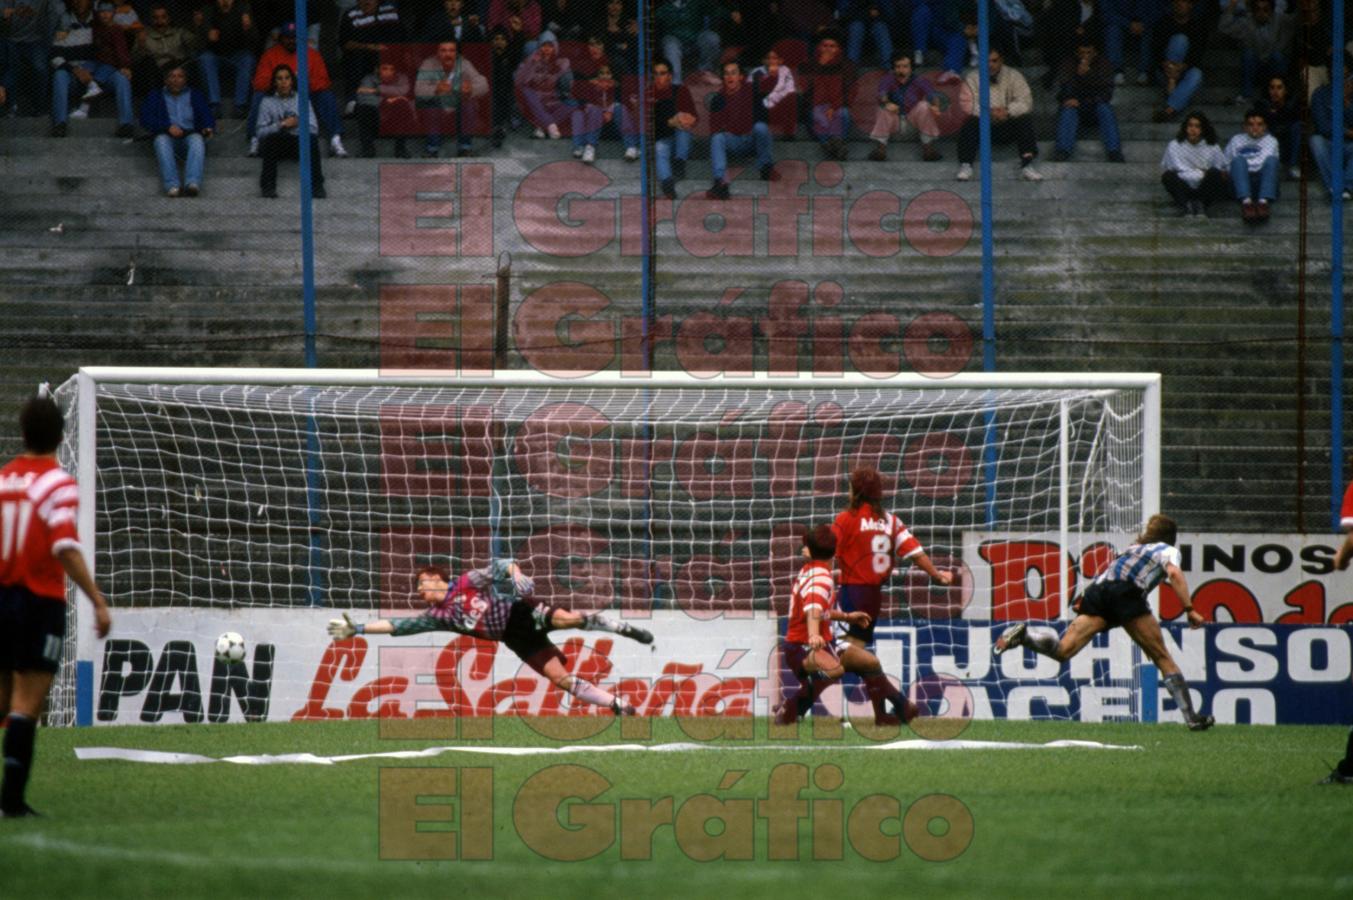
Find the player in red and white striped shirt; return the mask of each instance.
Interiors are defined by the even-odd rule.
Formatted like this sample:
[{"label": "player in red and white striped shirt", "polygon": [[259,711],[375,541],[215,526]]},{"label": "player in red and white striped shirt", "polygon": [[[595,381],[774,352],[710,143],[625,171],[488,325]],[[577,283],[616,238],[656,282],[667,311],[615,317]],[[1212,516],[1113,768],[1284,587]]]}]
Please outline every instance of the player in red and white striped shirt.
[{"label": "player in red and white striped shirt", "polygon": [[101,639],[107,635],[111,623],[107,605],[85,564],[77,533],[77,485],[55,460],[64,423],[59,409],[45,389],[26,403],[19,417],[25,452],[0,470],[0,717],[9,716],[3,742],[4,774],[0,792],[0,814],[7,818],[34,814],[25,801],[25,789],[31,767],[37,720],[60,663],[66,624],[65,575],[75,582],[94,606],[96,632]]},{"label": "player in red and white striped shirt", "polygon": [[846,613],[833,607],[833,579],[830,563],[836,551],[836,540],[832,529],[823,524],[804,531],[802,553],[807,558],[792,588],[789,621],[781,648],[783,663],[800,680],[797,689],[786,697],[775,712],[778,724],[790,724],[810,709],[819,693],[839,675],[810,677],[804,665],[812,652],[827,646],[837,655],[844,671],[861,675],[872,699],[876,698],[879,704],[890,702],[898,713],[894,724],[911,719],[914,712],[883,673],[881,665],[873,654],[858,647],[839,643],[824,622],[834,621],[867,628],[872,624],[867,613],[857,611]]}]

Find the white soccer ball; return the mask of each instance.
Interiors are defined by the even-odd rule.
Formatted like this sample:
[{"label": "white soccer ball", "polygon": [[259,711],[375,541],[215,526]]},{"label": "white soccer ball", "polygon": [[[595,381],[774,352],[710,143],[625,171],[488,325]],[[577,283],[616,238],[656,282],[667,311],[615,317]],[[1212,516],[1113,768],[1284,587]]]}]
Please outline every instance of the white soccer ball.
[{"label": "white soccer ball", "polygon": [[246,655],[246,650],[244,640],[240,634],[233,632],[226,632],[219,636],[215,645],[215,656],[218,661],[229,664],[243,662]]}]

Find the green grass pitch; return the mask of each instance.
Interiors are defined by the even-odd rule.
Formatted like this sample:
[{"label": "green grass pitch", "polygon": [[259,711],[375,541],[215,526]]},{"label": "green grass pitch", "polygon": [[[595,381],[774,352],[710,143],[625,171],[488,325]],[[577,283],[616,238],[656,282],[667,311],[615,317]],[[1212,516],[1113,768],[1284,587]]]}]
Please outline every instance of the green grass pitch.
[{"label": "green grass pitch", "polygon": [[[362,760],[331,765],[160,765],[75,759],[76,746],[116,746],[221,756],[307,752],[325,756],[456,745],[560,746],[516,719],[498,719],[491,740],[395,741],[381,738],[372,722],[41,730],[29,799],[44,818],[0,821],[0,897],[377,896],[642,897],[830,896],[1196,897],[1353,897],[1353,787],[1314,785],[1344,746],[1345,728],[1224,726],[1199,735],[1175,725],[978,722],[963,738],[1041,743],[1065,738],[1141,746],[1140,751],[1058,750],[870,751],[848,747],[869,742],[857,733],[815,739],[810,724],[774,750],[736,749],[738,744],[767,745],[766,722],[757,720],[754,738],[694,751],[506,757],[459,753],[421,760]],[[449,766],[490,770],[492,825],[478,803],[470,852],[491,853],[491,860],[398,861],[380,858],[382,769],[422,768],[415,778],[445,778]],[[922,857],[953,852],[960,837],[934,816],[922,816],[924,835],[903,839],[898,819],[856,836],[849,827],[856,810],[871,811],[879,794],[896,798],[896,810],[957,808],[916,804],[932,794],[954,797],[971,817],[971,841],[947,861]],[[769,797],[774,769],[806,764],[811,813],[798,820],[797,839],[769,835],[770,824],[734,801]],[[653,828],[647,859],[622,859],[621,832],[647,829],[638,810],[662,810],[669,796],[678,823]],[[546,789],[584,790],[589,780],[609,786],[588,805],[570,812],[580,831],[564,832]],[[751,861],[692,861],[686,850],[708,848],[692,827],[751,850]],[[434,823],[388,831],[447,848],[450,836]],[[655,720],[652,743],[691,740],[673,720]],[[892,861],[870,861],[856,849],[861,846],[901,848]],[[732,824],[705,823],[703,811],[720,800]],[[584,861],[562,862],[541,856],[540,847],[553,854],[601,852]],[[456,818],[456,807],[427,804],[417,806],[434,818]],[[615,724],[593,742],[624,743]],[[790,846],[799,861],[767,859]]]}]

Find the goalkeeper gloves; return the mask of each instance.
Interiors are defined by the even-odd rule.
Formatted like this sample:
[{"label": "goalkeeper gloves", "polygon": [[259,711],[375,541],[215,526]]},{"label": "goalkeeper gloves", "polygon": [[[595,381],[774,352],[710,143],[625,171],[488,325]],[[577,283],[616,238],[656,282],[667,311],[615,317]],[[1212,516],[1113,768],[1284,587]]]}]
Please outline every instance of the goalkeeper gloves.
[{"label": "goalkeeper gloves", "polygon": [[332,619],[328,621],[327,630],[331,637],[337,640],[345,639],[362,632],[362,626],[353,623],[346,612],[340,618]]}]

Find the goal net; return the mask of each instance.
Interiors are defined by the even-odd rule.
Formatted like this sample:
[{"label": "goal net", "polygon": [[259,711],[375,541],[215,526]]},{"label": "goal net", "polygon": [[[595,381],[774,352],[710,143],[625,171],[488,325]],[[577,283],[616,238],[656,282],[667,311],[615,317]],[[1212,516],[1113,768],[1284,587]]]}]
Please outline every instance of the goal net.
[{"label": "goal net", "polygon": [[[119,622],[112,641],[95,641],[81,601],[73,601],[65,668],[51,702],[53,722],[233,720],[302,717],[296,704],[320,715],[410,715],[386,680],[357,697],[377,665],[335,652],[321,625],[330,615],[413,615],[412,572],[430,562],[458,571],[512,555],[535,580],[536,596],[552,604],[650,619],[659,643],[651,661],[633,657],[613,673],[678,680],[692,670],[672,663],[715,652],[699,670],[709,677],[739,648],[772,662],[805,525],[829,522],[845,504],[848,473],[861,464],[878,467],[889,489],[888,503],[956,583],[942,590],[903,564],[889,585],[877,650],[888,671],[910,685],[962,682],[971,714],[996,717],[1147,718],[1138,663],[1126,641],[1104,641],[1064,668],[1014,653],[992,661],[990,643],[1004,620],[1065,618],[1073,595],[1116,548],[1121,549],[1158,504],[1159,380],[1155,375],[801,378],[588,377],[563,381],[523,372],[482,379],[385,378],[368,371],[84,369],[57,392],[69,420],[62,460],[81,482],[81,533]],[[210,646],[225,629],[245,635],[249,657],[239,670],[213,659]],[[705,711],[767,713],[767,693],[759,689],[747,704],[715,703]],[[348,687],[351,703],[311,702],[326,676],[325,691]],[[258,688],[272,703],[248,705],[248,691]],[[589,636],[568,653],[600,652]],[[367,676],[347,676],[348,664],[368,666]],[[438,647],[457,637],[443,632],[428,639]],[[679,709],[652,698],[648,712]]]}]

